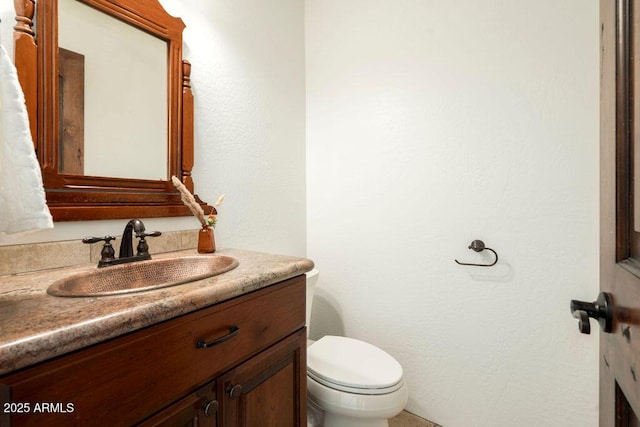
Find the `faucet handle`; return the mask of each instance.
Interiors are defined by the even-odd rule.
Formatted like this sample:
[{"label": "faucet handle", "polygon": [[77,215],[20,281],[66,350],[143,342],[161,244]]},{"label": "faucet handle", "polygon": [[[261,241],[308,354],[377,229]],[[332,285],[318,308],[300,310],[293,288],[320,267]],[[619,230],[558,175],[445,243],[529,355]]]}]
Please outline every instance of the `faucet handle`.
[{"label": "faucet handle", "polygon": [[111,242],[111,241],[116,239],[112,236],[104,236],[103,238],[97,237],[89,237],[82,239],[82,243],[89,244],[96,243],[101,241],[105,242],[101,252],[101,259],[98,265],[100,267],[105,265],[115,259],[115,252]]},{"label": "faucet handle", "polygon": [[144,238],[149,237],[157,237],[161,235],[162,233],[159,231],[155,231],[150,233],[142,232],[136,234],[136,237],[144,239]]},{"label": "faucet handle", "polygon": [[110,243],[111,240],[115,240],[115,237],[111,236],[106,236],[102,237],[87,237],[82,239],[82,242],[86,244],[91,244],[103,241],[106,243],[104,244]]},{"label": "faucet handle", "polygon": [[156,231],[149,233],[143,231],[135,235],[140,239],[137,246],[137,256],[149,256],[149,247],[146,241],[146,237],[156,237],[162,234],[160,231]]}]

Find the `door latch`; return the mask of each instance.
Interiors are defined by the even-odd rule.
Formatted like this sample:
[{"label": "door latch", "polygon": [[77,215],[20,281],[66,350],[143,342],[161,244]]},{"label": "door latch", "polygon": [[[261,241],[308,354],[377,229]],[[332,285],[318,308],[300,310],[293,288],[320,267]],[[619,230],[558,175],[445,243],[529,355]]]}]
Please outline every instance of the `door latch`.
[{"label": "door latch", "polygon": [[612,331],[613,323],[613,310],[611,296],[605,292],[600,292],[596,301],[591,303],[575,300],[571,300],[570,305],[571,315],[579,320],[579,331],[584,334],[590,334],[591,331],[589,318],[597,319],[603,331],[609,333]]}]

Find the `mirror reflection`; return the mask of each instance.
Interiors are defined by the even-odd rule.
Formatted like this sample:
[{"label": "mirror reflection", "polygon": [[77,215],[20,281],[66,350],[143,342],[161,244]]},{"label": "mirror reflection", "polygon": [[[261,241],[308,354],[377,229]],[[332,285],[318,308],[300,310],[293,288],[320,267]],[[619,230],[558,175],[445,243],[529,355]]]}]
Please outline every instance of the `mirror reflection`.
[{"label": "mirror reflection", "polygon": [[59,172],[64,174],[159,180],[168,180],[168,152],[167,43],[132,26],[74,0],[58,0],[59,72]]}]

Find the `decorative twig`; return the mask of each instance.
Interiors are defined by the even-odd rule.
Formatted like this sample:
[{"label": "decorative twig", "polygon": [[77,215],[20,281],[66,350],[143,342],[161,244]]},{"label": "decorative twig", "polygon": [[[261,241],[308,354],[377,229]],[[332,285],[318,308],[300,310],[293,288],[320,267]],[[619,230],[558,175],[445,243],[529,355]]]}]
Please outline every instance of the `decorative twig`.
[{"label": "decorative twig", "polygon": [[207,225],[207,221],[204,212],[202,208],[188,189],[182,183],[176,176],[172,176],[172,181],[174,185],[180,193],[181,199],[186,206],[190,209],[193,214],[203,226]]},{"label": "decorative twig", "polygon": [[206,220],[207,225],[211,227],[216,228],[215,227],[217,223],[217,215],[213,212],[217,212],[216,208],[220,206],[224,200],[225,194],[222,194],[217,200],[214,205],[214,207],[209,215]]}]

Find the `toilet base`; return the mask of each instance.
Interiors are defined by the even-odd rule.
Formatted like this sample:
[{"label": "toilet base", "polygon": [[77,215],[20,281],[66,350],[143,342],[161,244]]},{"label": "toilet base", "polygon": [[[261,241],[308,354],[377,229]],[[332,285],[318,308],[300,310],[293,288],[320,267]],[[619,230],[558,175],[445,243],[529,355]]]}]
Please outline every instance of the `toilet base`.
[{"label": "toilet base", "polygon": [[407,384],[403,382],[402,386],[394,392],[380,395],[366,395],[346,393],[322,385],[307,375],[307,397],[308,407],[320,409],[324,417],[324,422],[320,425],[324,427],[387,427],[389,418],[393,417],[400,413],[406,405],[408,400],[408,389]]},{"label": "toilet base", "polygon": [[310,399],[307,406],[307,427],[389,427],[388,420],[386,419],[370,419],[354,418],[349,416],[336,414],[328,414],[316,406]]},{"label": "toilet base", "polygon": [[311,400],[307,400],[307,427],[322,427],[324,424],[324,415],[323,411],[319,408]]}]

